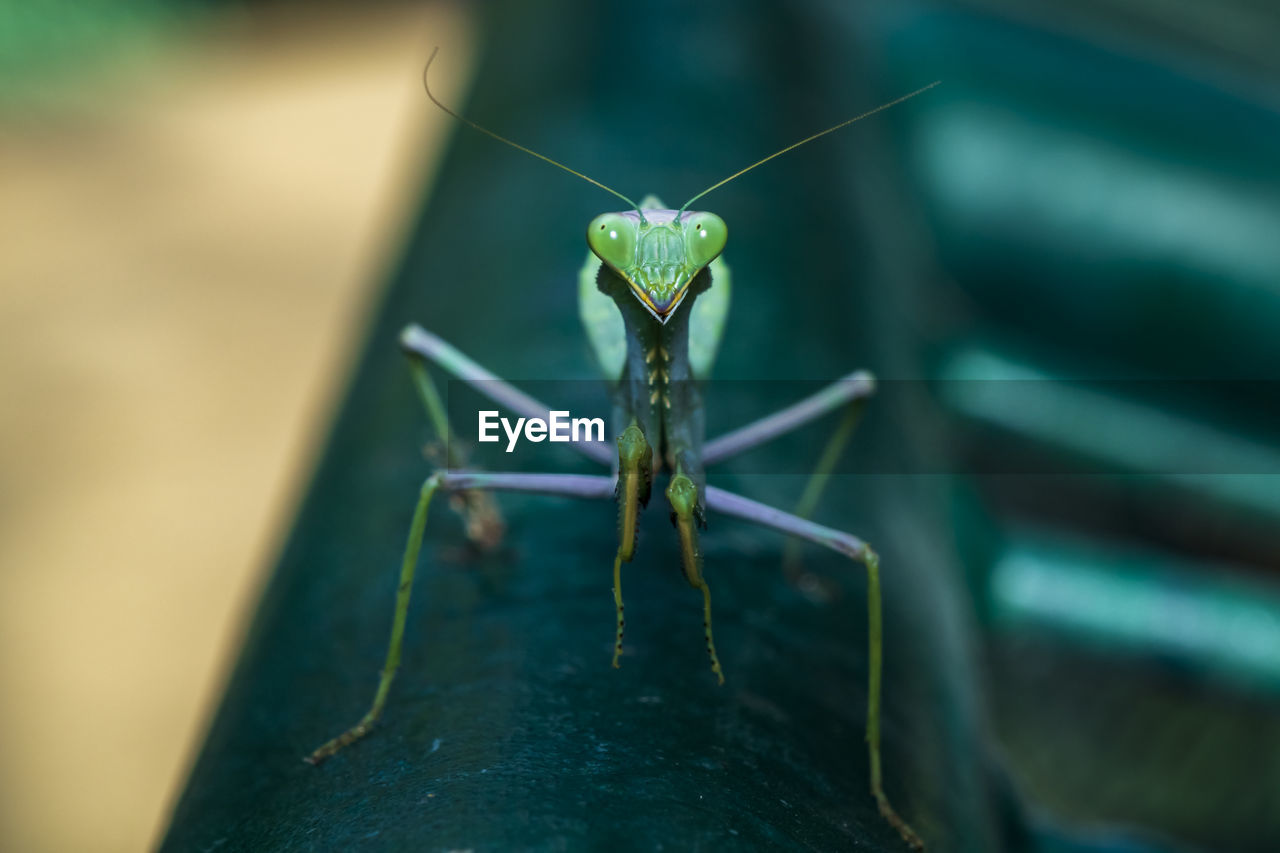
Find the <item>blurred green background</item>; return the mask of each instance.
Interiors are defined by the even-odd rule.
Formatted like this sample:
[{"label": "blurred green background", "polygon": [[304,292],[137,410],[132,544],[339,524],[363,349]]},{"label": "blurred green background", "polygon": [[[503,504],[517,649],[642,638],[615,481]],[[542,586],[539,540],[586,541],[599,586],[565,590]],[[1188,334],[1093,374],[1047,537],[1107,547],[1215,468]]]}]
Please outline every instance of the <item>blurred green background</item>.
[{"label": "blurred green background", "polygon": [[[608,61],[612,16],[587,5],[549,3],[521,51],[506,51],[520,17],[509,4],[479,4],[480,118],[602,179],[677,182],[665,195],[690,193],[770,149],[936,78],[944,86],[708,199],[735,231],[757,240],[772,205],[858,229],[846,256],[813,266],[812,282],[783,284],[785,253],[735,268],[748,311],[731,317],[724,369],[735,378],[824,379],[861,365],[892,381],[862,439],[873,446],[898,424],[902,477],[927,494],[916,510],[887,484],[892,517],[867,525],[906,556],[915,537],[941,553],[894,592],[944,603],[905,610],[897,631],[938,613],[960,627],[923,626],[943,643],[974,719],[937,714],[1020,793],[1012,822],[1099,830],[1099,847],[1140,829],[1168,847],[1263,851],[1280,844],[1280,620],[1276,366],[1280,364],[1280,169],[1276,163],[1279,14],[1268,3],[883,4],[830,2],[711,5],[694,14],[653,3],[654,31],[670,26],[667,75],[688,87],[638,119],[628,70]],[[4,715],[3,776],[5,849],[132,849],[155,837],[222,680],[217,654],[233,654],[243,630],[226,615],[257,596],[252,570],[277,549],[314,451],[369,314],[358,287],[393,274],[401,292],[448,243],[422,194],[431,165],[416,71],[430,43],[446,47],[442,85],[467,66],[460,12],[393,4],[0,4],[5,216],[21,239],[2,254],[10,412],[4,423]],[[579,370],[568,279],[551,305],[511,311],[521,324],[558,310],[566,320],[521,350],[474,313],[483,291],[393,297],[380,309],[361,376],[398,369],[381,347],[397,324],[419,319],[487,363]],[[608,201],[482,139],[462,136],[450,165],[473,196],[534,194],[567,236],[544,252],[539,281],[576,269],[582,250],[575,227]],[[253,754],[239,739],[246,686],[223,710],[223,736],[212,740],[169,844],[192,837]],[[387,614],[373,604],[349,633],[309,636],[317,659],[358,638],[348,666],[358,712]],[[1013,849],[1047,846],[1071,831],[964,833],[908,778],[939,850],[984,836]],[[418,478],[410,440],[330,445],[329,470],[404,461],[392,485]],[[858,476],[836,485],[819,519],[864,529]],[[603,76],[554,75],[570,31]],[[571,111],[617,89],[633,96],[588,116]],[[279,590],[259,624],[259,641],[282,624]],[[408,503],[388,494],[391,551]],[[918,778],[928,760],[913,756],[895,765]],[[263,678],[252,652],[238,679]],[[760,546],[727,536],[722,554]],[[362,561],[358,540],[333,563]],[[714,144],[736,136],[732,163]],[[399,245],[414,207],[427,211]],[[996,782],[974,800],[1004,798]]]}]

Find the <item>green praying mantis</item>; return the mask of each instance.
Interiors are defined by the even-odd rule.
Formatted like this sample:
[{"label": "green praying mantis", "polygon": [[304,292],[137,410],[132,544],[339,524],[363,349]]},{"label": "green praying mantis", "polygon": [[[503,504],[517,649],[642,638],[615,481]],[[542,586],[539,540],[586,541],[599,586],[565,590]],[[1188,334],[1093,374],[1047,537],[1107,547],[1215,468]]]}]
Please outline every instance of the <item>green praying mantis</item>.
[{"label": "green praying mantis", "polygon": [[[704,574],[698,535],[711,513],[737,517],[834,550],[866,567],[868,596],[869,670],[866,732],[872,792],[880,812],[912,848],[923,849],[921,838],[893,809],[883,789],[880,750],[882,630],[879,560],[875,550],[856,536],[811,522],[806,518],[850,433],[859,406],[875,389],[874,379],[864,371],[852,373],[796,404],[714,439],[706,440],[701,382],[709,376],[725,326],[731,291],[730,275],[721,257],[728,235],[726,223],[713,213],[688,209],[696,200],[782,154],[922,93],[937,82],[794,143],[710,186],[675,211],[649,195],[639,205],[598,181],[482,127],[448,108],[432,94],[427,75],[439,49],[432,52],[422,75],[431,102],[462,123],[593,184],[626,202],[628,210],[599,215],[587,226],[588,259],[579,277],[579,304],[584,327],[602,371],[612,384],[616,451],[601,443],[572,441],[570,447],[612,470],[604,475],[506,473],[467,469],[451,454],[446,467],[431,474],[422,485],[404,551],[387,656],[370,709],[353,727],[314,750],[305,760],[315,765],[367,735],[381,715],[399,663],[414,576],[432,499],[441,490],[459,497],[469,537],[479,544],[494,544],[502,535],[502,522],[489,497],[494,492],[522,492],[592,500],[615,500],[618,507],[618,544],[613,563],[613,594],[617,616],[612,665],[619,668],[625,625],[620,568],[635,557],[639,516],[649,502],[656,477],[666,474],[665,496],[677,534],[683,577],[702,597],[705,641],[712,671],[722,685],[724,676],[713,639],[710,589]],[[704,469],[842,408],[850,413],[828,446],[795,515],[706,484]],[[546,418],[550,408],[487,371],[437,336],[413,324],[401,332],[400,343],[409,360],[414,383],[438,437],[448,446],[449,427],[441,398],[427,370],[428,363],[467,383],[505,410],[527,418]]]}]

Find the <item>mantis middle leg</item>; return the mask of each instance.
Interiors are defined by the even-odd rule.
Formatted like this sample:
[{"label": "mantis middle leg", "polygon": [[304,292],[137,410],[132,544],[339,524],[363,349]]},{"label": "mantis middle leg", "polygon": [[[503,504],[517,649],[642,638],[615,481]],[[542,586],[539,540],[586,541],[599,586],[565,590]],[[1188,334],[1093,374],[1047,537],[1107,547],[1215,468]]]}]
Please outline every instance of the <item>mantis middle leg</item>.
[{"label": "mantis middle leg", "polygon": [[[823,492],[848,443],[859,420],[866,400],[876,389],[875,379],[865,371],[856,371],[834,382],[807,398],[708,442],[704,458],[708,464],[735,456],[772,440],[842,408],[844,412],[840,422],[828,441],[792,514],[808,519],[815,510]],[[783,565],[788,580],[798,586],[805,586],[799,564],[802,539],[789,538],[785,547]]]},{"label": "mantis middle leg", "polygon": [[405,627],[416,568],[432,499],[440,489],[450,492],[477,491],[509,491],[601,500],[612,497],[614,478],[607,476],[552,474],[499,473],[468,471],[436,471],[423,483],[415,509],[402,561],[387,655],[370,709],[354,726],[319,747],[304,759],[308,764],[318,764],[369,733],[380,716],[400,662]]},{"label": "mantis middle leg", "polygon": [[916,849],[923,849],[923,841],[893,808],[884,792],[880,750],[880,712],[883,645],[882,612],[878,554],[865,542],[851,534],[824,526],[722,489],[708,486],[707,503],[710,510],[737,517],[825,547],[863,564],[867,572],[868,644],[868,690],[866,735],[872,792],[880,812],[910,846]]}]

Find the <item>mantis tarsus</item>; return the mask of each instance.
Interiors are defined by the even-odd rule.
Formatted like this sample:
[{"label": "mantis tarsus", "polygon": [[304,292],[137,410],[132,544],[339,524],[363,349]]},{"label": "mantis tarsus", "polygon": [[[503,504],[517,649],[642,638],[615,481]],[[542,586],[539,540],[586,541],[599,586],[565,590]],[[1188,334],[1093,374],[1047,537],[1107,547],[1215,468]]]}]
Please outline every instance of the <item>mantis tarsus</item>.
[{"label": "mantis tarsus", "polygon": [[[879,740],[882,641],[879,559],[870,546],[855,536],[811,522],[804,518],[851,429],[839,428],[803,501],[799,516],[705,484],[704,467],[764,443],[838,409],[854,411],[874,389],[874,380],[864,372],[853,373],[803,401],[711,441],[706,441],[700,382],[709,375],[728,312],[730,281],[720,256],[727,239],[726,223],[713,213],[688,210],[697,199],[777,156],[923,92],[936,82],[775,152],[697,194],[678,210],[667,209],[652,195],[638,205],[599,182],[475,124],[437,101],[426,81],[435,50],[422,74],[429,99],[451,116],[485,134],[580,177],[625,201],[630,210],[597,216],[586,229],[590,252],[579,283],[582,319],[599,363],[614,387],[613,414],[618,429],[616,455],[602,444],[578,443],[570,446],[612,470],[608,475],[505,473],[459,469],[457,459],[430,475],[421,488],[403,558],[388,652],[371,708],[355,726],[316,749],[305,760],[315,765],[368,734],[382,713],[399,661],[413,578],[432,499],[440,490],[464,497],[469,537],[482,544],[500,535],[500,522],[484,500],[490,492],[509,491],[618,502],[619,541],[613,564],[616,633],[612,666],[619,667],[624,627],[620,567],[635,556],[638,516],[649,500],[655,475],[669,473],[665,494],[678,536],[684,578],[702,594],[706,647],[715,676],[725,682],[712,635],[710,589],[704,577],[698,536],[709,512],[738,517],[826,547],[865,565],[868,587],[869,677],[866,733],[872,791],[881,813],[911,847],[923,848],[920,838],[891,806],[883,790]],[[402,332],[400,343],[409,360],[413,378],[440,439],[447,439],[449,426],[426,366],[428,362],[470,385],[502,407],[524,417],[546,417],[549,407],[497,378],[432,333],[412,325]]]}]

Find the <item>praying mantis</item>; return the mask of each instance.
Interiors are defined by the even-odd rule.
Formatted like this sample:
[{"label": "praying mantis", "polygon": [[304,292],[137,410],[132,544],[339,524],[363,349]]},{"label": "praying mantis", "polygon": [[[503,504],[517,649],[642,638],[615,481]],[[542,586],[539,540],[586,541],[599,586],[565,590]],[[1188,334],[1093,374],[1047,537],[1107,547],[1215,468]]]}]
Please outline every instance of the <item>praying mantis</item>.
[{"label": "praying mantis", "polygon": [[[471,128],[581,178],[627,203],[627,210],[599,215],[587,225],[588,258],[579,277],[579,308],[589,343],[613,391],[614,450],[603,443],[571,441],[569,447],[610,470],[606,475],[505,472],[468,469],[448,443],[449,423],[428,365],[466,383],[503,409],[525,418],[546,418],[551,408],[489,372],[436,335],[412,324],[400,336],[416,389],[448,454],[446,466],[430,474],[421,486],[403,556],[387,655],[369,711],[354,725],[304,758],[316,765],[369,734],[383,712],[400,660],[414,577],[432,500],[441,491],[458,497],[470,539],[483,546],[502,538],[502,522],[489,497],[495,492],[520,492],[618,503],[618,543],[613,562],[613,591],[616,619],[612,666],[620,667],[625,623],[620,570],[636,556],[639,519],[662,475],[667,479],[664,494],[677,535],[683,578],[702,596],[705,643],[713,674],[722,685],[726,679],[714,644],[710,588],[704,575],[699,533],[714,514],[736,517],[830,549],[866,568],[869,654],[866,735],[872,792],[881,814],[913,849],[924,849],[920,837],[894,809],[884,792],[880,750],[882,628],[879,559],[872,547],[854,535],[815,523],[806,518],[851,431],[851,418],[875,389],[874,377],[864,371],[853,372],[810,397],[717,438],[706,440],[702,382],[708,378],[725,328],[732,283],[722,256],[728,237],[727,225],[717,214],[689,209],[700,198],[772,159],[933,88],[935,82],[779,150],[700,192],[678,209],[667,208],[653,195],[637,203],[590,177],[482,127],[450,109],[432,94],[427,76],[439,49],[433,51],[422,73],[427,95],[437,107]],[[789,513],[706,483],[706,468],[842,409],[849,413],[829,444],[797,513]]]}]

